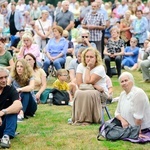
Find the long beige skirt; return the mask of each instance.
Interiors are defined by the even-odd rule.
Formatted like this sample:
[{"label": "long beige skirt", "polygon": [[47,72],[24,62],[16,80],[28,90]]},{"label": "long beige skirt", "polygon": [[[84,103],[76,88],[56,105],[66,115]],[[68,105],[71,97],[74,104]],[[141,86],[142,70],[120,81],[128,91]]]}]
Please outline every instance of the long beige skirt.
[{"label": "long beige skirt", "polygon": [[101,108],[102,110],[101,104],[100,93],[96,90],[77,90],[75,94],[73,107],[72,118],[73,123],[100,123],[101,117]]}]

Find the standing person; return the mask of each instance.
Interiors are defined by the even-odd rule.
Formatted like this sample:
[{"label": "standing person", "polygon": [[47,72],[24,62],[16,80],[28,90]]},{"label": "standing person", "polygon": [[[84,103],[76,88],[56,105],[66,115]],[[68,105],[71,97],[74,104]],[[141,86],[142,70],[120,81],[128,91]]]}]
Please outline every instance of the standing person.
[{"label": "standing person", "polygon": [[83,51],[82,56],[82,63],[79,64],[77,68],[76,75],[77,84],[79,87],[80,89],[80,85],[84,83],[87,84],[91,84],[93,85],[95,89],[91,90],[77,90],[75,94],[74,99],[72,114],[72,120],[75,125],[85,125],[95,123],[100,123],[101,117],[101,113],[102,109],[101,102],[100,93],[103,93],[107,98],[108,93],[108,89],[106,85],[106,75],[104,67],[102,64],[102,59],[101,59],[99,51],[91,47],[88,48]]},{"label": "standing person", "polygon": [[101,45],[102,31],[103,30],[105,29],[105,25],[104,16],[100,13],[98,13],[98,7],[96,2],[93,2],[91,5],[92,8],[90,9],[92,9],[91,12],[88,13],[84,18],[81,23],[83,28],[89,30],[90,34],[90,41],[95,43],[97,48],[102,55]]},{"label": "standing person", "polygon": [[123,128],[127,128],[129,126],[135,126],[137,125],[141,127],[141,131],[139,135],[139,137],[141,137],[144,130],[146,131],[150,131],[150,105],[149,100],[146,94],[142,89],[135,86],[134,83],[134,78],[132,74],[128,72],[123,72],[119,78],[119,81],[121,86],[123,90],[120,95],[116,111],[115,112],[115,117],[120,121]]},{"label": "standing person", "polygon": [[31,67],[26,60],[22,59],[20,59],[16,61],[15,65],[11,71],[10,76],[9,76],[7,84],[10,85],[12,84],[20,94],[21,100],[23,107],[21,112],[18,116],[19,119],[22,120],[27,116],[34,116],[35,113],[37,109],[36,98],[35,100],[34,89],[34,83],[33,71]]},{"label": "standing person", "polygon": [[131,31],[133,37],[137,38],[138,40],[138,45],[139,47],[143,47],[144,42],[147,38],[147,32],[148,22],[146,18],[142,16],[144,15],[143,14],[142,10],[137,10],[136,13],[137,18],[133,20],[132,25],[131,23],[131,27],[132,27],[130,31]]},{"label": "standing person", "polygon": [[51,29],[52,25],[52,22],[48,19],[49,13],[47,10],[42,10],[42,13],[41,18],[35,21],[35,35],[34,37],[35,41],[39,46],[40,50],[43,50],[45,48],[47,41],[46,42],[47,38],[50,38],[50,36],[52,28]]},{"label": "standing person", "polygon": [[70,33],[71,30],[73,26],[74,20],[74,18],[73,13],[68,10],[69,8],[69,2],[66,0],[62,2],[62,10],[56,14],[54,21],[54,26],[59,25],[57,26],[61,26],[64,30],[66,30]]},{"label": "standing person", "polygon": [[17,126],[17,115],[21,109],[22,107],[21,101],[19,99],[19,94],[16,89],[12,86],[7,85],[7,78],[9,74],[7,69],[3,68],[0,67],[0,136],[1,140],[0,145],[2,148],[9,148],[10,146],[10,138],[14,138],[15,137],[15,133]]},{"label": "standing person", "polygon": [[15,36],[17,32],[23,28],[23,20],[22,13],[18,10],[16,8],[16,2],[12,2],[11,5],[11,11],[9,12],[8,13],[6,17],[7,23],[9,24],[10,28],[10,34],[14,36],[14,34]]},{"label": "standing person", "polygon": [[132,36],[131,31],[130,33],[130,29],[132,29],[131,25],[131,21],[130,17],[131,15],[131,11],[127,10],[125,13],[124,17],[125,18],[121,19],[120,26],[120,33],[121,39],[123,39],[126,45],[129,46],[130,44],[130,40]]}]

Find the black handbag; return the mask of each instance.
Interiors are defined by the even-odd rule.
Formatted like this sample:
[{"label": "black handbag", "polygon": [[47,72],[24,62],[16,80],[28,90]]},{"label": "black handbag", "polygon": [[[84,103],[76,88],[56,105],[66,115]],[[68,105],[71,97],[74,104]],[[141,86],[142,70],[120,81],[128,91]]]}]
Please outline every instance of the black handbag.
[{"label": "black handbag", "polygon": [[59,90],[54,88],[55,89],[52,89],[51,93],[53,94],[53,98],[52,103],[55,105],[68,105],[69,99],[69,93],[68,92],[63,90]]},{"label": "black handbag", "polygon": [[[101,138],[102,136],[106,138],[108,140],[114,141],[123,139],[127,138],[134,139],[138,139],[140,130],[140,126],[128,126],[127,128],[123,128],[123,127],[116,124],[112,121],[113,122],[108,123],[110,122],[106,122],[100,126],[99,131],[99,133],[97,137],[97,140],[100,140],[100,136]],[[118,122],[120,125],[119,121]]]}]

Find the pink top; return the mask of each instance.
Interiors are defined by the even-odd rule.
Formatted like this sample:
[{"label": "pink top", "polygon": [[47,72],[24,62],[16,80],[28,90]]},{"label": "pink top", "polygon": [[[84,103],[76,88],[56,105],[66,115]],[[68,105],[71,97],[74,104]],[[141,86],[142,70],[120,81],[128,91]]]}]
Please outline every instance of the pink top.
[{"label": "pink top", "polygon": [[[28,48],[25,48],[23,55],[18,55],[18,58],[23,58],[24,56],[25,55],[29,53],[33,54],[36,58],[37,61],[40,62],[41,62],[40,51],[39,46],[36,44],[32,44],[30,48],[26,49]],[[22,47],[20,51],[24,50],[22,49]]]}]

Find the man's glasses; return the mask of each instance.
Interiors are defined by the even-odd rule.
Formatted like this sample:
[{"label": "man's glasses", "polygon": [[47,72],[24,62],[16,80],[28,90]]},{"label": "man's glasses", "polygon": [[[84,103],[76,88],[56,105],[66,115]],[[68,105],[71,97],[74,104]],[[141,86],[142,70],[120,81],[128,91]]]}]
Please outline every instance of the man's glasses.
[{"label": "man's glasses", "polygon": [[88,38],[88,36],[82,36],[82,38]]}]

